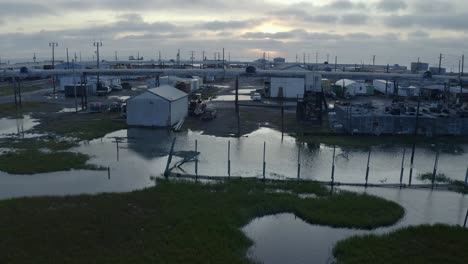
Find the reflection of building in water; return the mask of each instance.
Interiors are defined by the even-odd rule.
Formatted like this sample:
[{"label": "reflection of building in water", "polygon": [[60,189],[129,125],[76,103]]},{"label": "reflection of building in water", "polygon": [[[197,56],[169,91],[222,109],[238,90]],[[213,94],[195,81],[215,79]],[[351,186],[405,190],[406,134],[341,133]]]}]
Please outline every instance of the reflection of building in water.
[{"label": "reflection of building in water", "polygon": [[161,157],[168,155],[171,143],[172,134],[170,130],[164,129],[137,128],[136,128],[130,128],[127,130],[128,144],[128,148],[144,158],[151,159]]}]

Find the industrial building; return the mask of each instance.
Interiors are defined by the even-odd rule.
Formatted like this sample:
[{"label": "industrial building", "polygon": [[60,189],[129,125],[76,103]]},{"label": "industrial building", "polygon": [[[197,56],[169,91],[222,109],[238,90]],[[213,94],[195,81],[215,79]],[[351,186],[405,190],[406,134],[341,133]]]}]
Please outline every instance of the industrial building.
[{"label": "industrial building", "polygon": [[[330,126],[337,132],[344,132],[354,134],[370,134],[374,135],[389,134],[414,134],[416,129],[416,106],[403,104],[395,105],[388,107],[378,107],[368,104],[362,104],[360,105],[335,105],[335,112],[330,114]],[[417,132],[418,135],[432,136],[443,135],[468,135],[468,118],[465,117],[468,110],[467,106],[458,109],[448,109],[436,104],[422,104],[420,108]]]},{"label": "industrial building", "polygon": [[269,97],[274,98],[294,98],[303,97],[305,88],[305,78],[291,78],[273,77],[270,82],[270,86],[268,92]]},{"label": "industrial building", "polygon": [[395,87],[398,89],[398,96],[405,97],[413,97],[418,96],[419,92],[419,88],[412,86],[402,87],[397,84],[396,83],[397,87],[394,82],[383,80],[374,80],[373,83],[374,89],[379,92],[383,94],[391,96],[394,95],[395,89]]},{"label": "industrial building", "polygon": [[[91,85],[94,87],[91,89],[89,89],[90,95],[94,95],[100,90],[110,91],[111,90],[122,90],[121,81],[120,77],[106,76],[100,76],[99,81],[100,84],[98,88],[97,81],[97,76],[88,76],[86,79],[86,83]],[[58,87],[57,86],[58,91],[65,92],[65,88],[68,86],[79,85],[81,82],[81,77],[78,75],[74,76],[60,76],[57,81]]]},{"label": "industrial building", "polygon": [[167,127],[174,125],[183,119],[188,115],[188,94],[185,93],[174,87],[167,85],[163,85],[159,87],[149,89],[141,94],[127,100],[127,124],[131,126]]},{"label": "industrial building", "polygon": [[203,78],[196,76],[194,76],[190,78],[182,78],[174,76],[165,76],[163,77],[159,77],[159,85],[158,82],[157,84],[158,80],[157,78],[153,78],[147,81],[147,86],[150,87],[157,87],[161,85],[169,85],[174,87],[186,93],[191,93],[198,90],[203,83]]},{"label": "industrial building", "polygon": [[341,89],[341,95],[345,96],[349,96],[366,95],[369,93],[367,84],[361,82],[357,82],[352,80],[346,79],[341,79],[343,80],[339,80],[335,83],[335,87],[340,87]]},{"label": "industrial building", "polygon": [[429,70],[432,74],[437,75],[442,74],[442,75],[446,74],[446,68],[432,67],[430,67]]},{"label": "industrial building", "polygon": [[285,63],[286,62],[285,58],[279,57],[275,58],[273,60],[274,63]]},{"label": "industrial building", "polygon": [[429,65],[428,63],[418,62],[412,62],[411,65],[411,73],[415,73],[414,74],[423,72],[428,71],[429,67]]},{"label": "industrial building", "polygon": [[279,98],[292,99],[303,98],[306,91],[315,92],[320,92],[322,89],[322,78],[320,74],[304,69],[304,70],[310,72],[303,77],[273,77],[265,79],[264,87],[266,96],[272,98]]}]

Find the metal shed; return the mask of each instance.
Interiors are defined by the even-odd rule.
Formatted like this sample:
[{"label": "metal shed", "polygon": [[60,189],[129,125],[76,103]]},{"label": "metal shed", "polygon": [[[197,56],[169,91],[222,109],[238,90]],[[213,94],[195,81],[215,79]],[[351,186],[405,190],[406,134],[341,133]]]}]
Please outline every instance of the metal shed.
[{"label": "metal shed", "polygon": [[158,87],[149,89],[141,94],[127,100],[127,124],[131,126],[141,126],[164,127],[172,126],[187,116],[188,112],[188,95],[185,93],[169,85],[165,85]]}]

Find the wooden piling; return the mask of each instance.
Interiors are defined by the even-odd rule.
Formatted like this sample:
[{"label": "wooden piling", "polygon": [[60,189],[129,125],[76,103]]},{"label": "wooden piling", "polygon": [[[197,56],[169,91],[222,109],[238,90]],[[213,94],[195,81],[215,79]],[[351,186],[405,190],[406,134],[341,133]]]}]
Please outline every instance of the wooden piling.
[{"label": "wooden piling", "polygon": [[371,149],[369,149],[367,164],[366,174],[365,181],[365,186],[367,189],[368,183],[369,174],[370,168],[370,163],[371,153]]},{"label": "wooden piling", "polygon": [[403,151],[403,153],[401,165],[400,181],[400,188],[402,188],[403,184],[404,168],[405,156],[406,152],[406,148],[404,148]]},{"label": "wooden piling", "polygon": [[198,178],[198,142],[199,141],[195,140],[195,151],[197,155],[195,158],[195,169],[196,181]]},{"label": "wooden piling", "polygon": [[465,179],[465,186],[468,186],[468,166],[467,169]]},{"label": "wooden piling", "polygon": [[263,155],[263,180],[265,180],[266,176],[266,142],[264,142]]},{"label": "wooden piling", "polygon": [[334,186],[335,174],[334,176],[335,172],[335,160],[336,150],[336,146],[334,146],[333,151],[332,165],[331,178],[331,185],[332,187]]},{"label": "wooden piling", "polygon": [[281,127],[282,141],[284,138],[284,106],[282,103],[281,108]]},{"label": "wooden piling", "polygon": [[230,141],[228,141],[228,175],[230,178],[231,174],[231,167],[230,152]]},{"label": "wooden piling", "polygon": [[468,209],[465,217],[464,225],[465,229],[467,224],[468,218]]},{"label": "wooden piling", "polygon": [[120,139],[116,138],[116,144],[117,158],[118,163],[119,161],[119,140]]},{"label": "wooden piling", "polygon": [[173,153],[176,140],[176,138],[173,139],[173,140],[169,154],[168,160],[167,161],[166,168],[164,174],[165,177],[167,178],[169,175],[169,167],[172,160]]},{"label": "wooden piling", "polygon": [[301,155],[301,144],[299,144],[298,151],[298,164],[297,173],[297,177],[298,181],[300,179],[301,169],[301,165],[300,161]]},{"label": "wooden piling", "polygon": [[111,176],[110,169],[110,167],[107,168],[108,174],[108,178],[110,181]]},{"label": "wooden piling", "polygon": [[411,188],[412,183],[412,179],[414,164],[415,151],[416,143],[413,143],[412,147],[412,151],[410,165],[409,181],[409,185]]},{"label": "wooden piling", "polygon": [[437,171],[438,163],[440,152],[441,151],[437,150],[434,166],[432,178],[432,184],[431,188],[434,189],[435,182]]}]

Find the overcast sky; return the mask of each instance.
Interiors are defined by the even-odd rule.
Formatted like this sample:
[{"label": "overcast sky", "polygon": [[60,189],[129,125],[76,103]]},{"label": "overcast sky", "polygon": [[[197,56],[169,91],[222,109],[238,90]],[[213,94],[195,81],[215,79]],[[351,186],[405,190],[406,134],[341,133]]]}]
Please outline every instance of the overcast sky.
[{"label": "overcast sky", "polygon": [[226,58],[230,52],[232,60],[250,60],[261,57],[264,51],[269,53],[270,57],[281,56],[295,62],[296,54],[302,59],[304,52],[308,61],[315,62],[316,51],[319,55],[319,61],[324,62],[328,53],[332,62],[337,55],[339,62],[371,64],[372,55],[376,55],[376,64],[397,63],[405,65],[421,56],[422,61],[437,64],[439,53],[444,53],[443,64],[450,70],[453,66],[457,72],[459,56],[468,50],[468,0],[370,0],[366,1],[342,0],[301,1],[293,0],[236,0],[232,1],[218,0],[60,0],[0,0],[0,56],[3,61],[16,58],[32,58],[34,51],[39,58],[50,58],[51,52],[48,43],[52,41],[59,43],[56,57],[64,59],[67,46],[71,55],[81,50],[83,59],[91,58],[93,51],[93,41],[103,41],[102,54],[107,59],[113,59],[116,50],[120,59],[139,53],[147,59],[156,58],[159,50],[165,59],[175,58],[176,50],[181,48],[181,57],[189,59],[192,49],[197,58],[201,58],[204,49],[208,58],[212,58],[214,53],[226,48]]}]

